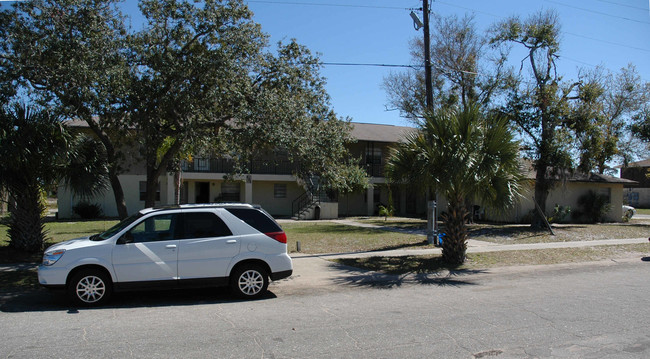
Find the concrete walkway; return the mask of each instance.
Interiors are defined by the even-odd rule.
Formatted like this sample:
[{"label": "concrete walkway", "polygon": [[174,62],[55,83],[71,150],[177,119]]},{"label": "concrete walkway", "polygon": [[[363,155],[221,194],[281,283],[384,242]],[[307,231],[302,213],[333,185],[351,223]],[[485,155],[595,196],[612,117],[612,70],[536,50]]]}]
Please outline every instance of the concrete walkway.
[{"label": "concrete walkway", "polygon": [[[579,248],[601,246],[629,244],[649,243],[648,238],[634,238],[630,239],[617,239],[603,240],[581,241],[557,242],[518,244],[497,244],[489,242],[468,239],[468,244],[467,253],[474,253],[526,250],[561,248]],[[435,247],[436,248],[416,249],[401,249],[381,251],[375,251],[344,253],[312,254],[291,253],[292,258],[309,257],[316,257],[326,259],[355,258],[364,258],[378,256],[414,256],[436,254],[441,254],[441,248]]]}]

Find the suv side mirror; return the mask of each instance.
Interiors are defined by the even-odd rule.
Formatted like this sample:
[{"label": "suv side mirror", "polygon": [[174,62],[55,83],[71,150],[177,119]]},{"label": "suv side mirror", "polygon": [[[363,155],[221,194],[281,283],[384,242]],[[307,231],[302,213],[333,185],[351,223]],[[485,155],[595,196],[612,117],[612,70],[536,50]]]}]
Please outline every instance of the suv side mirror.
[{"label": "suv side mirror", "polygon": [[132,243],[135,241],[131,232],[127,232],[118,239],[117,244],[123,244]]}]

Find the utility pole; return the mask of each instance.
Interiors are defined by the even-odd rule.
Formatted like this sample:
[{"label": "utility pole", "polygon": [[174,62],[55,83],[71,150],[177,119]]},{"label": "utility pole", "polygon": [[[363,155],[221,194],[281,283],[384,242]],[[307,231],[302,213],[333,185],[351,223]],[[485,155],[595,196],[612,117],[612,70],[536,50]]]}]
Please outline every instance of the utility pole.
[{"label": "utility pole", "polygon": [[425,79],[426,99],[426,103],[427,111],[432,111],[433,109],[432,79],[431,68],[430,42],[429,11],[429,0],[423,0],[423,18],[424,46],[425,68]]}]

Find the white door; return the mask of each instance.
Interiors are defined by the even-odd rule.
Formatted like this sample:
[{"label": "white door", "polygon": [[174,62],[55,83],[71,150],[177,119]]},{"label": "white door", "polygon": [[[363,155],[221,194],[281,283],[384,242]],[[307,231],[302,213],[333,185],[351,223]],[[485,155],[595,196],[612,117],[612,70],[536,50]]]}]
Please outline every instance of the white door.
[{"label": "white door", "polygon": [[178,267],[177,268],[179,242],[175,234],[175,228],[178,214],[163,214],[146,218],[130,230],[123,236],[127,243],[119,240],[113,250],[112,260],[118,282],[164,281],[177,279]]}]

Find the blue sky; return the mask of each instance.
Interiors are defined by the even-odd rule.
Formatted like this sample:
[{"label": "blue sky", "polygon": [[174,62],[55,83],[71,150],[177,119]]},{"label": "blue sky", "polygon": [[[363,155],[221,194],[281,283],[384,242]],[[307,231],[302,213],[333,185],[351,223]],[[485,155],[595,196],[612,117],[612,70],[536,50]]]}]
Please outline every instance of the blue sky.
[{"label": "blue sky", "polygon": [[[295,38],[315,52],[319,52],[324,63],[412,64],[408,44],[411,39],[422,35],[422,31],[415,31],[407,8],[420,8],[423,2],[414,0],[250,0],[249,6],[255,14],[255,20],[262,25],[263,30],[272,36],[272,41]],[[474,14],[477,26],[482,32],[495,22],[515,14],[523,18],[541,9],[556,9],[562,25],[561,54],[558,70],[567,79],[576,78],[579,67],[592,68],[599,65],[615,71],[633,62],[643,79],[650,82],[650,13],[648,0],[464,0],[432,1],[431,11],[444,16],[455,14],[461,17],[467,13]],[[398,68],[359,66],[338,66],[326,65],[321,73],[328,79],[327,87],[335,111],[341,116],[349,116],[355,122],[409,125],[397,112],[386,110],[386,94],[382,87],[383,78],[392,72],[403,71]],[[513,55],[513,59],[518,63],[522,55]]]},{"label": "blue sky", "polygon": [[[409,13],[411,8],[421,8],[422,0],[248,0],[249,6],[255,14],[254,18],[271,37],[271,43],[294,38],[319,54],[324,63],[344,63],[413,65],[409,50],[409,41],[422,35],[422,31],[415,31]],[[431,2],[431,11],[444,16],[455,14],[461,17],[466,14],[473,14],[480,33],[484,32],[490,25],[511,15],[517,15],[523,18],[542,9],[554,9],[558,12],[562,26],[561,49],[558,71],[566,79],[575,79],[579,68],[589,69],[599,65],[616,72],[631,62],[645,81],[650,81],[650,0],[446,0]],[[355,122],[408,125],[407,121],[399,117],[398,111],[387,110],[387,96],[382,87],[383,79],[392,72],[404,71],[398,68],[367,66],[347,66],[325,65],[321,73],[327,80],[327,88],[333,108],[339,116],[349,117]],[[133,19],[133,25],[140,26],[136,0],[126,0],[123,5],[125,10]],[[513,53],[512,59],[517,65],[524,55]],[[2,7],[12,2],[0,2]]]}]

